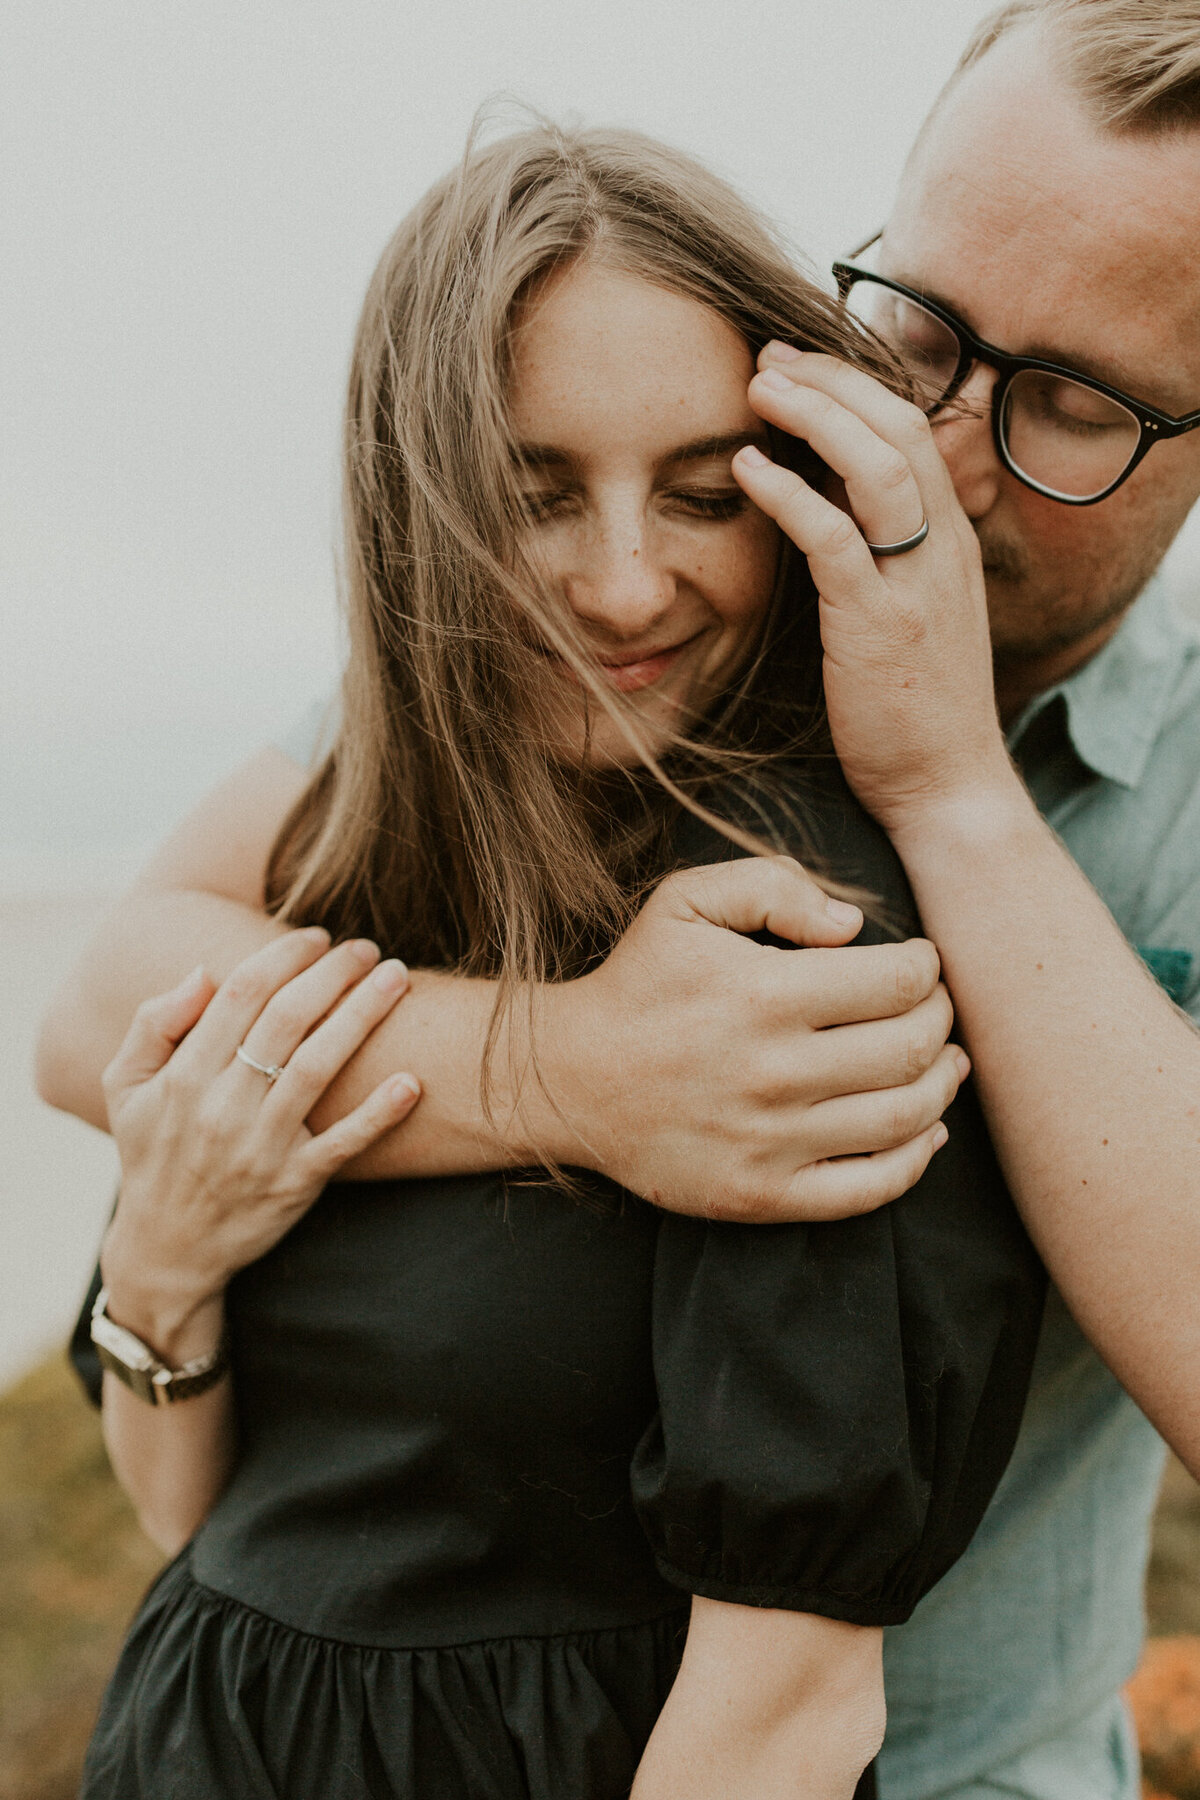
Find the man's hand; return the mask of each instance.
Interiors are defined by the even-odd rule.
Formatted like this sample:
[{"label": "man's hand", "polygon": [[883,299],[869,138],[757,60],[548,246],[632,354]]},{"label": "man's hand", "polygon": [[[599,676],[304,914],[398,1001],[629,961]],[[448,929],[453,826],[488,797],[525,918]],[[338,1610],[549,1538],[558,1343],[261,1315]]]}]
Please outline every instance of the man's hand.
[{"label": "man's hand", "polygon": [[[977,538],[956,497],[925,416],[863,372],[831,357],[768,345],[748,391],[753,406],[770,424],[807,442],[843,482],[849,512],[795,474],[750,449],[737,453],[732,470],[749,497],[778,523],[806,557],[820,597],[825,689],[833,737],[844,772],[862,803],[894,837],[951,807],[1021,803],[1022,789],[1011,767],[996,714],[985,591]],[[900,542],[916,532],[926,517],[930,534],[919,548],[896,557],[874,558],[867,544]]]},{"label": "man's hand", "polygon": [[[824,1219],[868,1210],[909,1190],[946,1136],[940,1120],[970,1065],[962,1051],[946,1043],[953,1015],[933,946],[924,940],[879,946],[844,947],[862,923],[858,910],[830,900],[797,863],[782,858],[752,858],[677,874],[664,881],[603,966],[576,982],[545,991],[537,1042],[544,1078],[559,1115],[554,1150],[562,1160],[592,1166],[667,1209],[738,1220]],[[756,943],[744,934],[763,931],[811,947],[802,955]]]}]

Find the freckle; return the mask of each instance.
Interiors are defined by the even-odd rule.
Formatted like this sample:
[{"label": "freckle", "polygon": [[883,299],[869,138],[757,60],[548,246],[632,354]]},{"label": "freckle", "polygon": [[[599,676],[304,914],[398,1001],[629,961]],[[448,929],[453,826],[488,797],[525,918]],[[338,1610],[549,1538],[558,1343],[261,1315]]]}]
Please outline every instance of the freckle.
[{"label": "freckle", "polygon": [[1037,972],[1042,972],[1044,967],[1044,966],[1040,961],[1035,965]]},{"label": "freckle", "polygon": [[635,559],[639,554],[639,550],[635,547],[632,552],[632,555]]},{"label": "freckle", "polygon": [[1107,1147],[1110,1141],[1106,1138],[1102,1140],[1102,1146]]},{"label": "freckle", "polygon": [[1084,1186],[1088,1185],[1087,1179],[1083,1179],[1082,1181],[1082,1185]]}]

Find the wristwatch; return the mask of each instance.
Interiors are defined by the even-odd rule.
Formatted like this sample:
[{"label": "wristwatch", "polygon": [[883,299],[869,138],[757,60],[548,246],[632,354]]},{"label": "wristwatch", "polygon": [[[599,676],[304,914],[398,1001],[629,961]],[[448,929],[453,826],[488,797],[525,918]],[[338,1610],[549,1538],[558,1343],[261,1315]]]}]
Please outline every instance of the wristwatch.
[{"label": "wristwatch", "polygon": [[196,1397],[215,1385],[229,1368],[228,1331],[223,1329],[220,1341],[213,1351],[173,1369],[164,1364],[148,1346],[132,1332],[111,1320],[107,1313],[108,1289],[101,1288],[92,1310],[90,1332],[100,1363],[147,1403],[160,1406]]}]

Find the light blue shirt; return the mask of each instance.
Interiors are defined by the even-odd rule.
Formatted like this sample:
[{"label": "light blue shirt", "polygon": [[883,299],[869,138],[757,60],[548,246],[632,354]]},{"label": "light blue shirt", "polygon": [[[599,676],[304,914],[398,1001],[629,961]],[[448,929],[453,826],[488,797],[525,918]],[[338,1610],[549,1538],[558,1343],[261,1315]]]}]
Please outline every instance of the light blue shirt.
[{"label": "light blue shirt", "polygon": [[[1164,1462],[1161,1440],[1082,1336],[1052,1291],[1024,1422],[1012,1462],[971,1547],[907,1623],[884,1637],[888,1731],[878,1770],[881,1800],[974,1800],[977,1794],[1029,1795],[1048,1800],[1134,1795],[1140,1791],[1128,1741],[1120,1742],[1113,1698],[1138,1662],[1143,1634],[1143,1593],[1150,1524]],[[1032,703],[1010,733],[1010,746],[1041,810],[1170,994],[1200,1024],[1200,638],[1174,613],[1164,583],[1154,581],[1107,644],[1086,666]]]}]

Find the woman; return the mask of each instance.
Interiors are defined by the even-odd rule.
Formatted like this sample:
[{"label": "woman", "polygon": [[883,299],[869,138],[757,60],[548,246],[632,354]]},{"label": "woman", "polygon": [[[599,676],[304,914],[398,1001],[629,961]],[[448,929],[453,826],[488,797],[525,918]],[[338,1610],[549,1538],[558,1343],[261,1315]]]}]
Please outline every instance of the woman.
[{"label": "woman", "polygon": [[[110,1688],[89,1757],[85,1796],[271,1794],[470,1796],[850,1796],[879,1741],[879,1628],[903,1618],[967,1543],[1012,1447],[1039,1318],[1040,1276],[967,1095],[945,1146],[900,1206],[832,1226],[763,1231],[667,1217],[583,1172],[333,1186],[308,1210],[323,1180],[412,1105],[413,1088],[386,1087],[340,1127],[311,1139],[303,1124],[318,1096],[403,990],[404,973],[375,948],[501,980],[493,1043],[537,1045],[537,1029],[501,1035],[540,984],[595,979],[611,955],[638,955],[637,904],[663,875],[759,849],[803,852],[901,931],[916,927],[895,858],[843,788],[822,726],[814,596],[771,521],[746,500],[775,443],[748,397],[756,353],[774,337],[836,354],[902,387],[900,371],[799,276],[735,196],[691,162],[639,137],[535,130],[475,153],[401,226],[371,284],[353,358],[345,447],[350,656],[336,745],[281,833],[266,880],[281,917],[308,926],[262,951],[215,994],[202,976],[142,1014],[107,1082],[125,1186],[103,1253],[108,1435],[122,1479],[180,1553],[145,1602]],[[666,881],[722,884],[741,925],[778,941],[842,941],[795,868],[775,864],[771,904],[737,912],[745,863]],[[134,1332],[192,1397],[153,1412],[121,1380],[118,1329]],[[916,1135],[927,1163],[962,1066],[951,1049],[932,1063],[933,1115]]]}]

